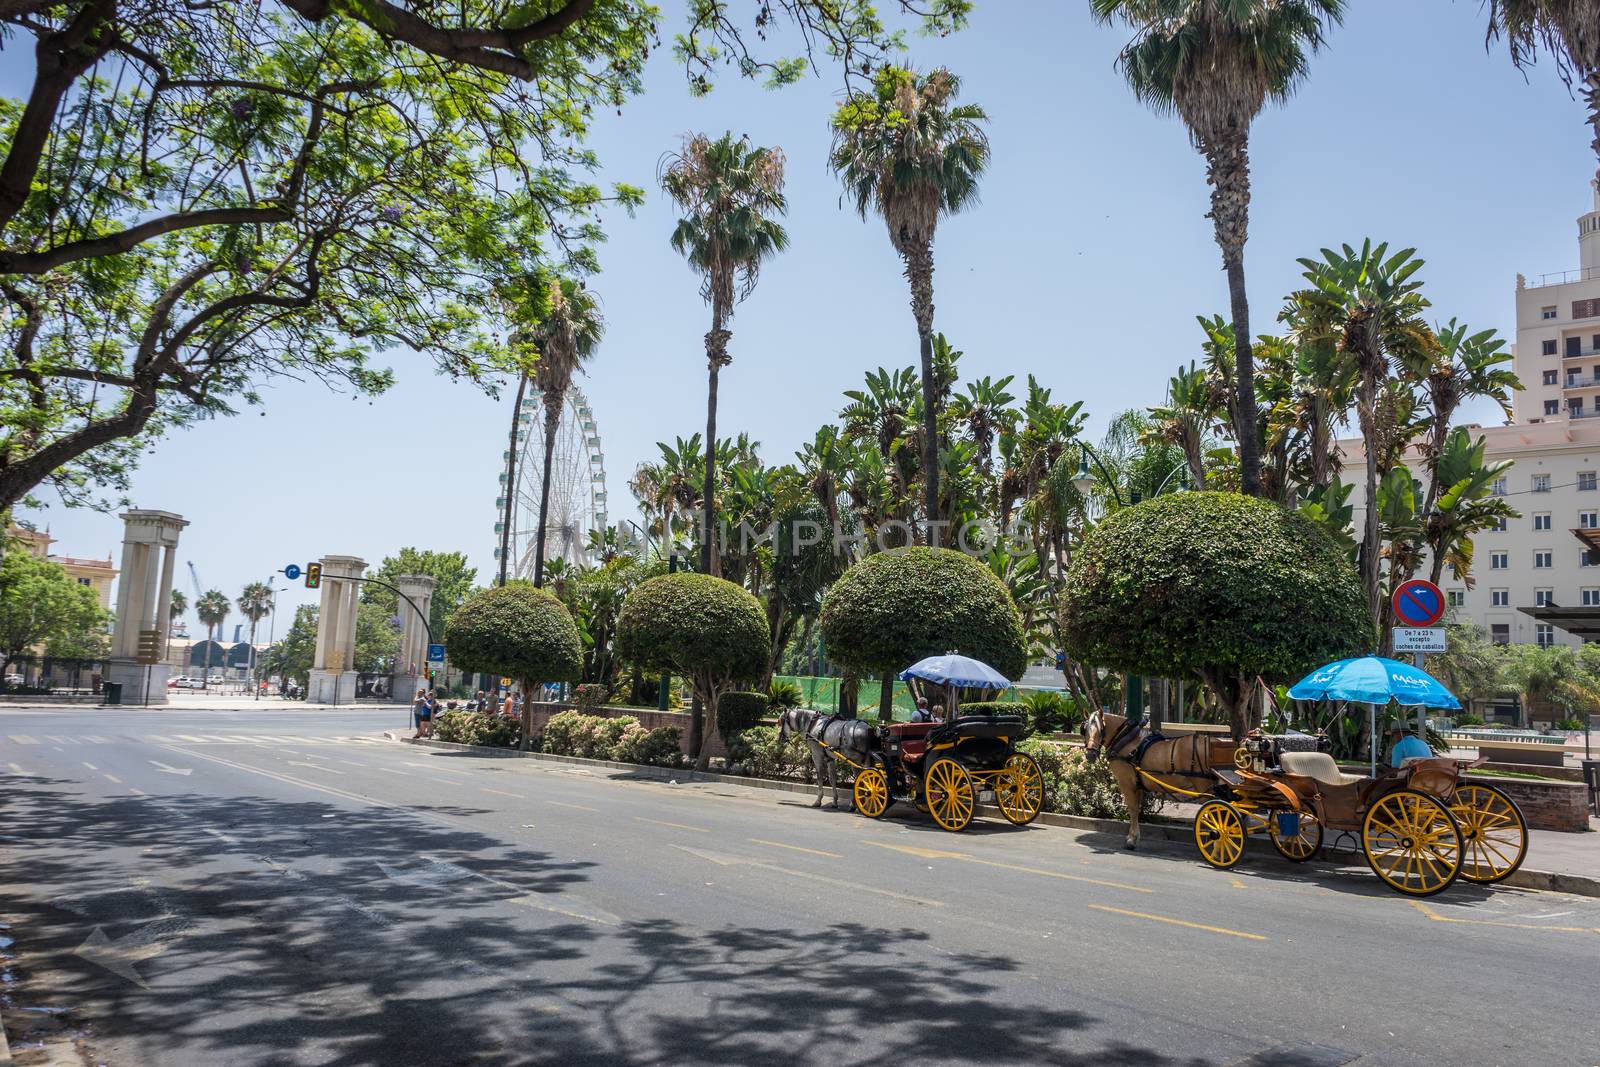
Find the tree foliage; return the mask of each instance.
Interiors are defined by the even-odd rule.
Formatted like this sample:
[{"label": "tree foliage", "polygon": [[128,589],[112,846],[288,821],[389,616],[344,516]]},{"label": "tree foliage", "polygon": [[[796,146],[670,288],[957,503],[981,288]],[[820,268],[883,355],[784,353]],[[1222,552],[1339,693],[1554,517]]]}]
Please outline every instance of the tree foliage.
[{"label": "tree foliage", "polygon": [[[468,567],[466,553],[426,550],[405,546],[392,556],[386,556],[368,576],[393,584],[402,575],[423,575],[435,580],[429,614],[429,624],[436,640],[443,634],[446,620],[466,599],[473,591],[477,573],[476,568]],[[390,616],[402,614],[402,605],[396,593],[379,585],[362,583],[362,602],[380,605]],[[404,605],[403,612],[410,613],[413,609]]]},{"label": "tree foliage", "polygon": [[78,648],[95,643],[93,638],[97,631],[103,631],[107,618],[93,590],[76,582],[60,565],[20,550],[7,549],[0,559],[0,651],[6,656],[6,664],[38,645],[51,643]]},{"label": "tree foliage", "polygon": [[925,657],[953,651],[983,661],[1010,678],[1019,678],[1027,664],[1021,615],[1002,581],[980,562],[953,550],[916,547],[873,554],[846,571],[828,592],[823,601],[820,622],[829,657],[865,676],[898,671]]},{"label": "tree foliage", "polygon": [[1328,661],[1372,651],[1375,635],[1361,585],[1344,552],[1314,522],[1266,501],[1219,491],[1161,496],[1108,516],[1083,542],[1071,568],[1062,622],[1069,653],[1090,663],[1139,674],[1202,679],[1234,713],[1236,732],[1243,729],[1244,701],[1258,676],[1270,682],[1292,679]]},{"label": "tree foliage", "polygon": [[553,594],[519,581],[475,593],[449,617],[443,634],[451,664],[467,672],[484,672],[518,678],[531,695],[531,682],[575,681],[581,673],[582,646],[570,613]]}]

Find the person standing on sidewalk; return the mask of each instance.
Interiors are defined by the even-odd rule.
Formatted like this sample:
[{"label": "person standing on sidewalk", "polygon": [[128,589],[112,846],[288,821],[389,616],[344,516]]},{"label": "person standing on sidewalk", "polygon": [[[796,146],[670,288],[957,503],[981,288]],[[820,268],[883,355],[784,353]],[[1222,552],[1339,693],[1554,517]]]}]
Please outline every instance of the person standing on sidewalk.
[{"label": "person standing on sidewalk", "polygon": [[412,705],[414,728],[414,739],[423,737],[422,728],[426,706],[426,691],[422,689],[417,689]]}]

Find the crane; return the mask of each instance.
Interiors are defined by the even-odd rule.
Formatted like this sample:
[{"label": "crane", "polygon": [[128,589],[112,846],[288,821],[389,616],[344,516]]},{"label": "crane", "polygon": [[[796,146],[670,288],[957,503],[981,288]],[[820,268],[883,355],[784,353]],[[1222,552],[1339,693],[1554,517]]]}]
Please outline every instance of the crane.
[{"label": "crane", "polygon": [[[195,566],[190,559],[186,563],[190,573],[196,599],[196,608],[198,608],[200,600],[205,597],[204,589]],[[213,638],[209,625],[205,636],[207,641],[205,671],[202,682],[202,688],[209,688],[211,669],[211,658]],[[199,618],[197,609],[197,619]]]}]

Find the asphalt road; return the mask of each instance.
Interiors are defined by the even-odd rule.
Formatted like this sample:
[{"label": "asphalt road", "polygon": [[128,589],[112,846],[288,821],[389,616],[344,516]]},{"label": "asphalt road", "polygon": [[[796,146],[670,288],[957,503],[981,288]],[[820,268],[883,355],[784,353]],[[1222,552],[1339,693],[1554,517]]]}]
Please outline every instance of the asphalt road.
[{"label": "asphalt road", "polygon": [[246,1065],[665,1064],[797,1065],[1088,1064],[1201,1065],[1600,1064],[1600,900],[1465,884],[1421,904],[1385,891],[1365,869],[1306,869],[1269,857],[1218,873],[1176,843],[1125,854],[1118,837],[982,822],[958,837],[898,808],[884,822],[810,807],[803,796],[714,785],[679,785],[520,760],[480,758],[381,741],[405,712],[92,710],[0,711],[0,918],[16,941],[7,1014],[63,1007],[109,1067]]}]

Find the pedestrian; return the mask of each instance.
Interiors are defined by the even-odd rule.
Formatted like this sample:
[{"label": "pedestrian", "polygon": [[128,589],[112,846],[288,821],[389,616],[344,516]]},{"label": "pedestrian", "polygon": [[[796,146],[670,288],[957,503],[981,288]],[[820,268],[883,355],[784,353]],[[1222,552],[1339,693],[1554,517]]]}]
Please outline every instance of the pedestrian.
[{"label": "pedestrian", "polygon": [[432,721],[438,702],[435,690],[429,690],[426,694],[423,707],[421,736],[427,738],[432,736]]},{"label": "pedestrian", "polygon": [[476,694],[471,710],[477,712],[487,711],[489,709],[487,697],[485,691],[479,690]]},{"label": "pedestrian", "polygon": [[415,733],[414,738],[422,738],[422,727],[426,705],[426,690],[418,689],[413,700],[412,709]]},{"label": "pedestrian", "polygon": [[1396,725],[1391,728],[1391,744],[1390,761],[1391,767],[1398,768],[1409,760],[1419,758],[1430,758],[1433,754],[1431,748],[1422,740],[1416,737],[1411,729]]},{"label": "pedestrian", "polygon": [[501,715],[507,718],[511,718],[515,716],[515,708],[513,696],[511,691],[507,688],[501,707]]},{"label": "pedestrian", "polygon": [[914,723],[927,722],[931,720],[931,716],[927,699],[923,696],[916,699],[916,706],[912,713],[910,721]]}]

